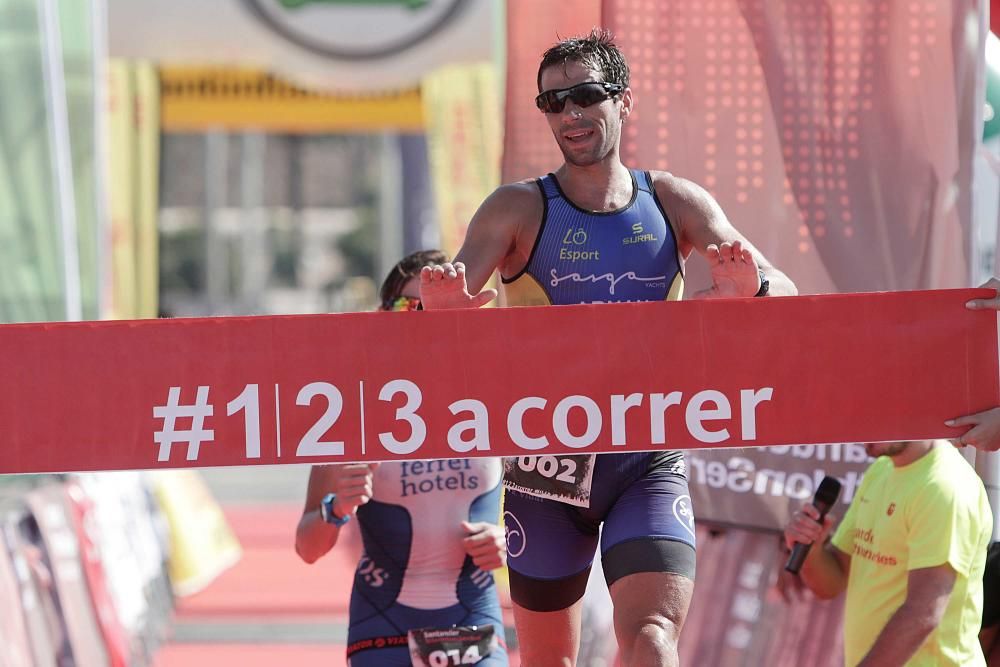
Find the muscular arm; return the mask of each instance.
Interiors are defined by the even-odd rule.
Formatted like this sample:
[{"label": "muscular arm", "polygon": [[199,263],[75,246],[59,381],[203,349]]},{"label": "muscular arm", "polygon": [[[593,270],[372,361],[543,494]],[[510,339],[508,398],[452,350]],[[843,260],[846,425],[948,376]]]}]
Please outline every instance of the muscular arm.
[{"label": "muscular arm", "polygon": [[[664,172],[653,172],[657,195],[678,233],[679,250],[685,259],[693,249],[708,258],[711,252],[710,248],[738,242],[749,250],[758,267],[762,270],[770,283],[768,296],[790,296],[798,293],[794,283],[783,273],[772,265],[729,221],[719,205],[709,193],[695,183]],[[753,296],[752,292],[743,296]]]},{"label": "muscular arm", "polygon": [[522,182],[499,187],[485,200],[471,220],[462,247],[455,257],[454,264],[464,264],[464,282],[449,264],[433,269],[425,269],[421,278],[421,298],[426,309],[476,307],[485,302],[474,298],[483,288],[496,269],[509,274],[519,270],[527,263],[534,237],[528,238],[541,219],[543,206],[541,194],[534,182]]},{"label": "muscular arm", "polygon": [[939,624],[947,607],[956,579],[956,572],[947,564],[934,567],[910,570],[908,574],[906,599],[900,608],[894,613],[880,633],[871,649],[860,663],[858,667],[888,667],[904,665]]},{"label": "muscular arm", "polygon": [[500,187],[485,200],[471,220],[463,245],[454,260],[465,264],[469,291],[475,293],[481,290],[495,270],[504,267],[510,255],[515,252],[518,233],[525,207],[534,199],[540,204],[540,196],[535,185],[528,183],[519,183]]}]

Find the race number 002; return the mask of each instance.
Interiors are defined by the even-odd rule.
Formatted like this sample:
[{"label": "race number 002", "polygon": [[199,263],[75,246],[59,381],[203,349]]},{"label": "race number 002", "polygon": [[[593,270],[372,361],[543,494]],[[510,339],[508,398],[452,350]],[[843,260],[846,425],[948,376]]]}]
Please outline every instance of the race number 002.
[{"label": "race number 002", "polygon": [[537,471],[544,478],[554,478],[558,481],[576,483],[575,475],[577,470],[577,462],[571,458],[558,458],[554,456],[523,456],[518,458],[518,467],[525,472]]}]

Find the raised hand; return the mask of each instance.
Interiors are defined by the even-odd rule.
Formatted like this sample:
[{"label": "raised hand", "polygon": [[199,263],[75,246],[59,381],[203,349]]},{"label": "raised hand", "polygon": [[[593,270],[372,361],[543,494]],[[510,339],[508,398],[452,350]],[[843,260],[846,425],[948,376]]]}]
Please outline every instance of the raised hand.
[{"label": "raised hand", "polygon": [[732,243],[725,242],[718,246],[712,244],[707,247],[705,256],[711,271],[713,284],[710,288],[694,293],[695,299],[746,297],[753,297],[760,288],[761,283],[758,266],[750,250],[744,247],[738,239]]},{"label": "raised hand", "polygon": [[463,547],[465,551],[472,559],[474,564],[482,570],[490,570],[502,567],[506,564],[506,542],[504,532],[499,526],[486,522],[469,523],[462,521],[462,527],[468,535],[463,539]]},{"label": "raised hand", "polygon": [[332,490],[336,495],[333,505],[335,513],[342,518],[355,513],[358,507],[367,503],[371,499],[373,491],[372,479],[374,470],[378,467],[378,463],[369,464],[354,463],[336,466],[333,475]]},{"label": "raised hand", "polygon": [[427,310],[466,308],[477,308],[487,303],[497,296],[497,291],[493,289],[485,289],[475,295],[469,294],[465,274],[465,264],[457,262],[422,268],[420,278],[420,291],[423,308]]}]

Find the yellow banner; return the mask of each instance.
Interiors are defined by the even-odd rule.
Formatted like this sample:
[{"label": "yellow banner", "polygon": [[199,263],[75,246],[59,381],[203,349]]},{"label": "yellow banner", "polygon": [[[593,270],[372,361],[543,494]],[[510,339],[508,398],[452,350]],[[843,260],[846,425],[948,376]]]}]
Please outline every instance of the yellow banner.
[{"label": "yellow banner", "polygon": [[193,594],[202,590],[223,572],[238,562],[242,555],[242,548],[230,527],[223,512],[200,475],[196,471],[182,470],[160,470],[150,474],[154,494],[170,528],[169,570],[171,583],[175,594],[180,597]]},{"label": "yellow banner", "polygon": [[160,138],[159,115],[160,100],[157,72],[151,64],[133,66],[134,93],[136,156],[133,180],[136,266],[136,316],[140,318],[154,318],[158,316],[159,268],[158,228],[159,194],[159,154]]},{"label": "yellow banner", "polygon": [[425,78],[423,85],[424,105],[427,122],[426,131],[435,198],[441,232],[443,249],[452,256],[462,244],[469,221],[479,205],[500,184],[501,116],[496,69],[492,63],[444,67]]},{"label": "yellow banner", "polygon": [[127,62],[115,60],[108,64],[108,101],[109,171],[108,190],[110,203],[112,276],[112,318],[131,318],[135,316],[136,291],[136,255],[135,251],[134,190],[132,186],[132,177],[135,172],[135,147],[136,139],[133,120],[134,99],[133,82],[130,73],[131,67]]},{"label": "yellow banner", "polygon": [[116,60],[109,63],[109,183],[112,235],[112,317],[117,319],[156,318],[158,306],[158,247],[157,238],[159,159],[159,94],[155,69],[151,64]]},{"label": "yellow banner", "polygon": [[423,132],[424,120],[420,91],[416,89],[376,94],[330,94],[304,89],[261,71],[236,69],[169,67],[160,70],[162,129],[167,132],[186,132],[210,129],[249,129],[283,133],[331,133],[380,131],[393,129],[404,132]]}]

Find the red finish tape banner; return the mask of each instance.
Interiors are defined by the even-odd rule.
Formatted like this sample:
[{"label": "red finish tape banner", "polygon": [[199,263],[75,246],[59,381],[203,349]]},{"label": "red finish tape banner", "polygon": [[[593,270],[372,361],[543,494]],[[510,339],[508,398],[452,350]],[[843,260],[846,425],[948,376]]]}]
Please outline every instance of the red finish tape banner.
[{"label": "red finish tape banner", "polygon": [[0,325],[0,473],[15,473],[564,454],[958,437],[943,421],[999,403],[996,313],[965,309],[966,299],[992,294],[979,289],[800,297],[426,312]]}]

